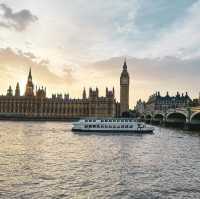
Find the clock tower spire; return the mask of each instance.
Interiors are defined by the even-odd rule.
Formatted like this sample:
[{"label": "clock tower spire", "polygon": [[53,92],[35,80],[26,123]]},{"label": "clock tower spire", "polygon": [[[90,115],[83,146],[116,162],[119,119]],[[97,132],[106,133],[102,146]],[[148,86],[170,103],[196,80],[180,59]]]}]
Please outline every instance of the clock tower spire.
[{"label": "clock tower spire", "polygon": [[120,79],[120,113],[121,117],[124,112],[128,112],[129,110],[129,74],[127,69],[126,58],[124,62],[123,68]]}]

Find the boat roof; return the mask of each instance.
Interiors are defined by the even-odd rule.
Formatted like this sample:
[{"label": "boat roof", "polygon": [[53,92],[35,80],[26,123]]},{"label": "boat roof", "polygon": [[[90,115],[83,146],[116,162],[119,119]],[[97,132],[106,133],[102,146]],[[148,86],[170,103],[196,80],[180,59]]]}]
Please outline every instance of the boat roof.
[{"label": "boat roof", "polygon": [[136,118],[130,118],[116,117],[86,117],[88,118],[83,117],[85,118],[81,118],[79,119],[88,120],[109,120],[118,119],[123,120],[121,119],[126,120],[138,119]]}]

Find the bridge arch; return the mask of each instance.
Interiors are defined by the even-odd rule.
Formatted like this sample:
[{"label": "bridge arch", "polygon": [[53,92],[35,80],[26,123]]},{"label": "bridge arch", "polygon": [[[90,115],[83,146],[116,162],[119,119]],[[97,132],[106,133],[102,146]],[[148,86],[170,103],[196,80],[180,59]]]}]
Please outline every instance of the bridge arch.
[{"label": "bridge arch", "polygon": [[174,114],[178,114],[183,115],[187,118],[187,113],[180,111],[174,111],[172,112],[168,112],[167,115],[167,119],[170,115]]},{"label": "bridge arch", "polygon": [[181,123],[185,123],[187,119],[187,115],[185,113],[181,112],[170,112],[172,113],[168,113],[167,116],[167,120],[168,122]]},{"label": "bridge arch", "polygon": [[200,112],[196,112],[191,115],[191,119],[190,120],[191,124],[200,124]]},{"label": "bridge arch", "polygon": [[143,113],[140,117],[141,119],[145,119],[145,115]]},{"label": "bridge arch", "polygon": [[149,118],[149,120],[152,119],[152,115],[150,114],[148,114],[145,116],[146,117],[144,118],[148,120]]},{"label": "bridge arch", "polygon": [[158,113],[154,115],[154,119],[162,119],[163,120],[164,119],[164,115],[162,113]]},{"label": "bridge arch", "polygon": [[153,115],[152,122],[155,124],[161,124],[164,120],[164,115],[161,113],[157,113]]},{"label": "bridge arch", "polygon": [[152,119],[152,115],[151,114],[147,114],[146,113],[145,118],[146,123],[150,123]]}]

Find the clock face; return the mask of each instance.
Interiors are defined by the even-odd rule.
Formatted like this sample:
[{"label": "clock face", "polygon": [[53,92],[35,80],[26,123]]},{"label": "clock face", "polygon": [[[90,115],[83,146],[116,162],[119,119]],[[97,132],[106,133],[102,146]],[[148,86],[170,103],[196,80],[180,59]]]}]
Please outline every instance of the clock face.
[{"label": "clock face", "polygon": [[122,85],[123,84],[128,84],[128,79],[124,78],[121,80]]}]

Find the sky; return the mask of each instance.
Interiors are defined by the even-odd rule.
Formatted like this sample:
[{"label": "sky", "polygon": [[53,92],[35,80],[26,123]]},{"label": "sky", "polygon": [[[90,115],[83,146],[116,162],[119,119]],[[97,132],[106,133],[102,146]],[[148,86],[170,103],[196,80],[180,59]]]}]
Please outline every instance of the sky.
[{"label": "sky", "polygon": [[0,2],[0,93],[5,94],[9,84],[14,88],[19,81],[21,91],[23,95],[29,69],[31,66],[34,84],[47,87],[48,97],[53,93],[69,93],[72,98],[81,98],[83,88],[89,89],[99,87],[101,95],[105,95],[105,88],[115,87],[117,100],[119,100],[119,79],[125,56],[130,74],[130,104],[132,108],[138,99],[146,100],[153,93],[159,90],[163,96],[168,91],[173,96],[177,91],[181,93],[187,91],[192,98],[198,98],[200,90],[200,33],[200,0],[125,0],[72,0],[44,0],[40,1],[30,0],[5,0]]}]

